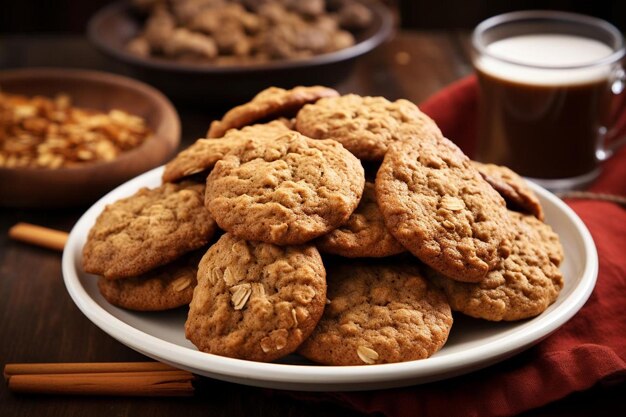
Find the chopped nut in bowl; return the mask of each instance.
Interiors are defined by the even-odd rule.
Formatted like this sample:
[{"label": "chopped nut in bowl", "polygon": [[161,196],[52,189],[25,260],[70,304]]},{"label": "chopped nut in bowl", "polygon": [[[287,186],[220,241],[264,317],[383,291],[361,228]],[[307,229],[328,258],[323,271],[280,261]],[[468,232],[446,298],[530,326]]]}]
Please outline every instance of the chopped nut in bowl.
[{"label": "chopped nut in bowl", "polygon": [[142,118],[117,109],[111,110],[107,113],[72,106],[70,97],[66,95],[59,95],[52,99],[40,96],[30,97],[0,92],[0,167],[11,168],[41,168],[54,169],[81,165],[88,163],[110,161],[118,157],[121,153],[140,146],[145,140],[152,137],[151,132]]},{"label": "chopped nut in bowl", "polygon": [[142,83],[116,75],[89,71],[52,69],[24,69],[0,72],[0,185],[0,205],[22,207],[58,207],[84,204],[93,201],[118,184],[165,162],[175,151],[180,140],[180,127],[177,114],[170,102],[156,90]]}]

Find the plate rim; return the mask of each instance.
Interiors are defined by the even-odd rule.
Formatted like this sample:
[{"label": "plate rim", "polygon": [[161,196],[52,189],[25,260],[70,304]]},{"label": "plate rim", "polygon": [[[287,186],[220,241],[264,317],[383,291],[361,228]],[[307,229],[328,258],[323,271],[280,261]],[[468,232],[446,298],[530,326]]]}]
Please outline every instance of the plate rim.
[{"label": "plate rim", "polygon": [[[219,356],[202,352],[164,340],[144,332],[119,319],[100,306],[82,286],[76,269],[77,253],[82,252],[82,247],[77,246],[81,238],[80,230],[91,225],[107,201],[129,194],[121,191],[136,188],[155,176],[160,176],[165,167],[161,166],[125,182],[108,193],[90,207],[80,218],[71,230],[63,253],[62,264],[63,279],[69,294],[81,312],[93,323],[107,334],[129,347],[145,355],[194,372],[221,379],[250,385],[284,387],[288,389],[321,390],[372,389],[371,385],[377,383],[389,383],[393,386],[398,386],[419,384],[421,378],[430,381],[464,373],[458,371],[475,365],[470,371],[493,358],[505,358],[518,351],[539,342],[564,324],[580,310],[590,296],[597,280],[598,268],[598,257],[594,241],[586,226],[574,211],[555,195],[535,184],[529,182],[531,189],[541,197],[551,203],[573,223],[586,255],[586,259],[579,283],[568,296],[569,302],[558,306],[548,314],[532,318],[535,326],[509,335],[506,340],[500,339],[443,357],[434,356],[423,360],[365,366],[314,366],[255,362]],[[431,378],[436,374],[443,374],[442,378]],[[323,384],[323,388],[316,385]]]}]

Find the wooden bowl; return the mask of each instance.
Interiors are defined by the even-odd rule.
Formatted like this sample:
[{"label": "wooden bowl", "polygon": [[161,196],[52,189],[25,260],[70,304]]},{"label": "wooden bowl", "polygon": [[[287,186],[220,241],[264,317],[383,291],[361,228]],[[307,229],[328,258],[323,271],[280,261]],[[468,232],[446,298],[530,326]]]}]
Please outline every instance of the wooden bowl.
[{"label": "wooden bowl", "polygon": [[141,21],[126,2],[113,3],[99,11],[90,19],[87,31],[89,40],[103,53],[128,65],[137,77],[157,87],[169,96],[205,104],[219,105],[237,103],[247,100],[260,91],[270,86],[289,88],[298,85],[313,85],[318,84],[331,86],[343,80],[350,74],[357,58],[372,50],[391,36],[393,28],[393,18],[390,11],[380,3],[372,1],[362,3],[372,11],[373,21],[369,27],[355,35],[356,41],[355,45],[338,51],[301,59],[279,60],[256,64],[225,66],[219,66],[208,63],[183,63],[157,57],[139,57],[125,50],[125,45],[141,31]]},{"label": "wooden bowl", "polygon": [[15,207],[65,207],[86,204],[94,201],[112,188],[137,175],[162,164],[171,158],[180,143],[180,122],[176,110],[165,96],[150,86],[125,77],[101,72],[67,69],[38,68],[0,71],[0,88],[5,92],[30,96],[39,95],[51,97],[61,93],[69,95],[73,105],[103,111],[119,109],[144,118],[154,137],[148,138],[141,146],[123,153],[114,160],[106,162],[86,163],[82,166],[54,169],[22,168],[0,168],[0,205]]}]

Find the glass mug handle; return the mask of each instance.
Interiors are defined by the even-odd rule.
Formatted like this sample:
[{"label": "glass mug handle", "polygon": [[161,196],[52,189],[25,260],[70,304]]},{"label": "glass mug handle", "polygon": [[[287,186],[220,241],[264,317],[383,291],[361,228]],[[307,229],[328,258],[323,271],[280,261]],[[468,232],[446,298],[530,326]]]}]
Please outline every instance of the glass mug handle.
[{"label": "glass mug handle", "polygon": [[[612,95],[618,99],[614,117],[612,121],[614,125],[609,128],[601,127],[599,147],[596,152],[596,156],[599,161],[604,161],[610,158],[614,154],[617,149],[626,144],[626,93],[623,92],[626,88],[626,73],[622,67],[620,67],[614,71],[610,88]],[[617,138],[614,137],[621,133],[621,137]],[[610,142],[606,141],[611,138]]]}]

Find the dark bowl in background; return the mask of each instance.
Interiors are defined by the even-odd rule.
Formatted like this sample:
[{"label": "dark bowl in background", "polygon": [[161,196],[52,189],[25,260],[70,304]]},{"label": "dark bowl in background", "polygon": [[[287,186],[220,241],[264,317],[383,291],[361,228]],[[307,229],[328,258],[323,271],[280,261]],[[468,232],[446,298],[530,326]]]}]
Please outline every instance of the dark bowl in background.
[{"label": "dark bowl in background", "polygon": [[89,40],[103,53],[129,66],[135,76],[158,88],[171,97],[210,104],[233,103],[249,99],[261,90],[270,86],[277,86],[287,88],[297,85],[313,85],[317,84],[331,86],[345,79],[350,73],[357,58],[372,50],[390,37],[393,27],[393,19],[390,11],[379,2],[363,2],[373,13],[374,18],[371,26],[355,35],[356,41],[355,45],[341,50],[304,59],[290,60],[280,60],[264,63],[241,66],[217,66],[209,64],[183,63],[156,57],[143,58],[125,51],[125,44],[141,30],[141,21],[133,12],[130,5],[125,2],[111,4],[98,12],[90,19],[87,30]]}]

